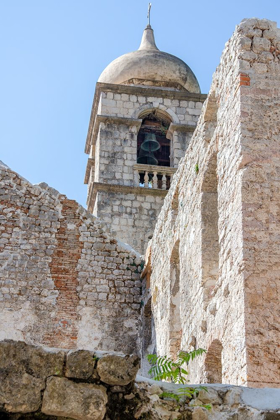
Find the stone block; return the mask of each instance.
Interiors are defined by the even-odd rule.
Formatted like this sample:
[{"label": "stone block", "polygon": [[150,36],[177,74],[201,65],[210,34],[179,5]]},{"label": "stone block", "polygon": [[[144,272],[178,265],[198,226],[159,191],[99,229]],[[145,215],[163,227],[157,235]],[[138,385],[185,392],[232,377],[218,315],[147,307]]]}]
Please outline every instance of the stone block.
[{"label": "stone block", "polygon": [[30,413],[38,410],[41,404],[41,392],[45,386],[45,381],[40,378],[36,378],[26,373],[19,373],[13,372],[7,373],[4,369],[0,369],[0,406],[3,406],[6,411],[14,413]]},{"label": "stone block", "polygon": [[252,48],[255,53],[260,53],[263,51],[268,51],[269,53],[271,46],[271,42],[267,39],[266,38],[254,37],[253,40],[253,44]]},{"label": "stone block", "polygon": [[66,363],[66,368],[65,375],[67,378],[86,379],[86,380],[92,377],[96,363],[96,361],[94,357],[94,353],[86,350],[79,350],[77,351],[72,351],[67,354]]},{"label": "stone block", "polygon": [[48,379],[46,389],[44,393],[42,409],[42,413],[50,415],[65,417],[69,417],[76,420],[102,420],[106,412],[106,405],[108,400],[106,392],[106,388],[101,385],[79,383],[75,383],[65,378],[58,378],[52,377]]},{"label": "stone block", "polygon": [[0,369],[7,369],[12,372],[27,372],[35,377],[41,378],[45,378],[49,376],[62,375],[65,356],[64,351],[55,352],[38,347],[27,345],[26,343],[19,341],[5,340],[7,341],[0,342]]},{"label": "stone block", "polygon": [[207,387],[207,391],[203,390],[199,391],[198,398],[203,404],[213,404],[213,405],[217,404],[221,404],[222,402],[221,398],[219,396],[217,391],[210,387]]},{"label": "stone block", "polygon": [[127,385],[136,379],[135,378],[140,366],[140,359],[136,356],[132,355],[123,357],[114,355],[110,355],[104,357],[98,361],[97,366],[97,372],[100,377],[101,381],[107,384],[112,385]]}]

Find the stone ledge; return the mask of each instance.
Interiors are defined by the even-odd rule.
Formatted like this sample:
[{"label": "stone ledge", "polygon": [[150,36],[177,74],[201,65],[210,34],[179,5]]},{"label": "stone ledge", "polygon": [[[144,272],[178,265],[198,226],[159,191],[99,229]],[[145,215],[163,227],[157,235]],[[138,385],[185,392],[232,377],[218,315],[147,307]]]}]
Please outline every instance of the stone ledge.
[{"label": "stone ledge", "polygon": [[176,90],[170,89],[165,89],[146,86],[125,85],[104,83],[96,82],[96,90],[100,91],[109,92],[120,93],[145,96],[150,96],[164,98],[177,99],[182,100],[202,102],[207,98],[207,94],[195,93],[191,93],[187,91]]},{"label": "stone ledge", "polygon": [[88,195],[87,203],[88,211],[92,212],[93,210],[96,194],[98,192],[118,193],[127,194],[143,195],[150,196],[157,196],[164,197],[168,194],[168,190],[153,189],[151,188],[139,187],[119,185],[100,183],[95,182],[91,184],[90,189]]}]

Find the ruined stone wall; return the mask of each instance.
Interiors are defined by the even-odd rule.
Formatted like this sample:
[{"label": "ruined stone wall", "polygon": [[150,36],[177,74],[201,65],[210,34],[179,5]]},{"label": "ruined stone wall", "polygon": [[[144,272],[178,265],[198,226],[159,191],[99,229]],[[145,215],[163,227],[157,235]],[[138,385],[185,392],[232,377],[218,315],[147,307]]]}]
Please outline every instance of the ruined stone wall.
[{"label": "ruined stone wall", "polygon": [[28,343],[44,344],[51,347],[114,350],[130,353],[139,351],[139,320],[141,296],[140,266],[141,260],[139,255],[131,248],[119,242],[108,234],[102,222],[91,215],[77,203],[60,194],[46,185],[34,186],[6,167],[0,166],[0,227],[1,231],[0,248],[0,338],[24,340]]},{"label": "ruined stone wall", "polygon": [[[196,347],[202,347],[208,350],[205,360],[199,359],[191,371],[191,382],[219,382],[259,387],[265,386],[280,387],[279,320],[279,216],[280,212],[279,191],[279,161],[280,139],[279,133],[280,73],[280,35],[275,23],[265,20],[251,19],[241,23],[226,46],[215,74],[208,98],[204,105],[198,125],[185,156],[181,161],[159,217],[151,244],[151,292],[157,350],[160,354],[172,353],[180,348],[189,350]],[[173,316],[175,312],[177,336],[173,336]],[[174,272],[174,256],[177,252],[177,268]],[[177,299],[178,287],[180,296],[179,304]]]},{"label": "ruined stone wall", "polygon": [[[177,393],[181,385],[153,381],[136,375],[139,367],[139,359],[135,356],[122,356],[115,354],[103,354],[82,350],[69,352],[30,346],[22,342],[5,341],[0,343],[0,416],[2,420],[28,419],[57,420],[63,419],[88,420],[132,420],[136,419],[157,420],[222,420],[227,419],[280,420],[280,389],[265,389],[261,390],[223,385],[207,386],[205,390],[200,390],[194,398],[182,398],[180,402],[162,396],[163,392]],[[211,410],[203,408],[206,403]]]}]

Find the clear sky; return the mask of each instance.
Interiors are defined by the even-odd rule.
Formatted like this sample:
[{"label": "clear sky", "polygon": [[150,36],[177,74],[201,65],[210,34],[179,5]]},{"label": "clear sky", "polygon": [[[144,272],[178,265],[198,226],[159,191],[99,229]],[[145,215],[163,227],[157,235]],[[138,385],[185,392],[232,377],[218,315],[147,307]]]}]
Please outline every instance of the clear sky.
[{"label": "clear sky", "polygon": [[[146,20],[148,0],[0,0],[0,159],[16,171],[33,183],[45,182],[84,205],[86,200],[86,187],[83,183],[87,157],[83,153],[96,81],[104,68],[115,58],[125,53],[138,49]],[[211,0],[190,1],[184,0],[152,0],[151,23],[154,30],[158,48],[181,58],[192,68],[200,84],[202,93],[208,93],[213,72],[217,66],[225,43],[230,37],[236,25],[244,18],[253,17],[266,18],[280,22],[280,0]]]}]

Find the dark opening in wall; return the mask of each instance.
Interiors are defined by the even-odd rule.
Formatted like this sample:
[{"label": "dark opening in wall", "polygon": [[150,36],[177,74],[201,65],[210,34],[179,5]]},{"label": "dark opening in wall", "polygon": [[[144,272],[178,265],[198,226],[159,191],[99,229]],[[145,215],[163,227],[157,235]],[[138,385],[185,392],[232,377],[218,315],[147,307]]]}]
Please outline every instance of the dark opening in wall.
[{"label": "dark opening in wall", "polygon": [[169,329],[169,351],[171,357],[176,358],[177,353],[181,348],[182,327],[181,325],[180,292],[180,269],[179,246],[179,241],[177,241],[174,246],[171,256],[170,265],[170,306]]},{"label": "dark opening in wall", "polygon": [[206,383],[222,383],[222,345],[220,341],[218,340],[214,340],[211,344],[206,354],[205,363],[205,373]]},{"label": "dark opening in wall", "polygon": [[137,163],[142,164],[154,165],[161,166],[170,166],[170,140],[166,138],[166,136],[170,123],[171,122],[166,119],[161,118],[155,111],[153,111],[143,119],[141,127],[138,134],[137,141]]}]

